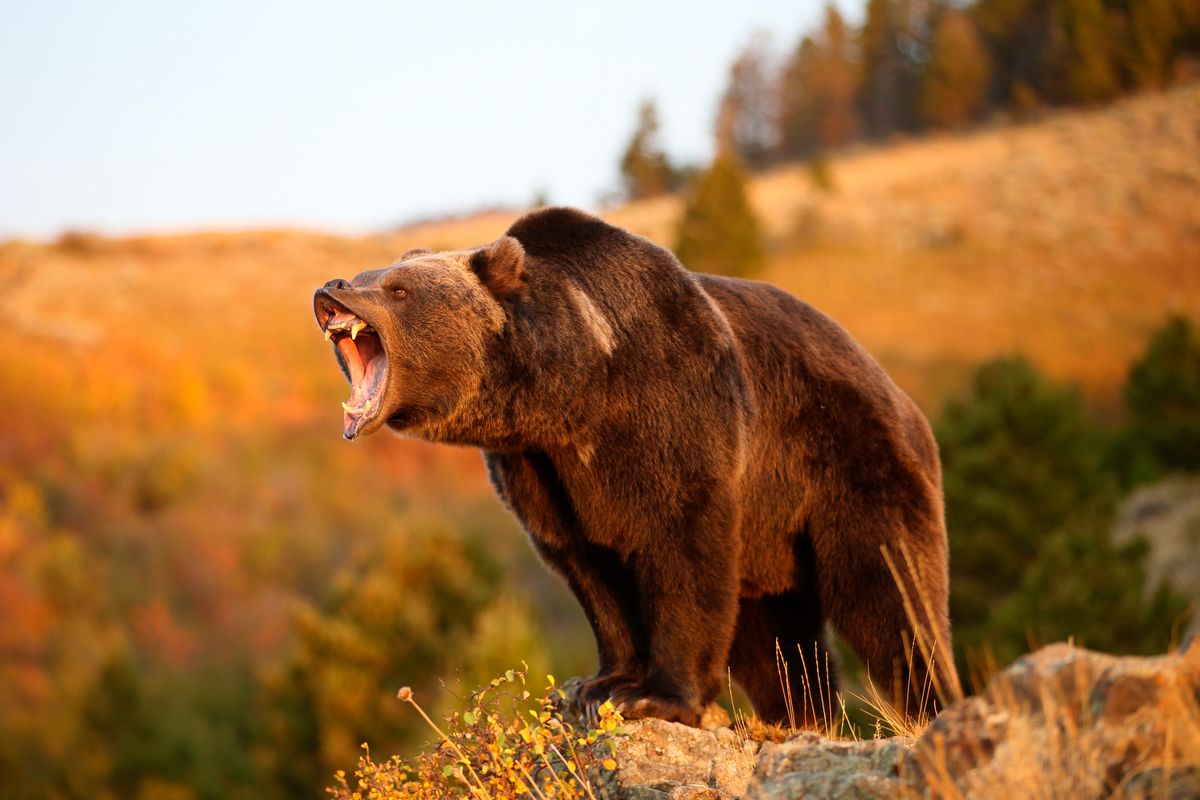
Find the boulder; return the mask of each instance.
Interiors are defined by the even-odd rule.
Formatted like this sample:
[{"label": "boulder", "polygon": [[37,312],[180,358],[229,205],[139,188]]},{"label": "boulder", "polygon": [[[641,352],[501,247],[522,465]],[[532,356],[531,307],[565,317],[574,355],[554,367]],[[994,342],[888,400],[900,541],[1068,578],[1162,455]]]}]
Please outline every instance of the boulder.
[{"label": "boulder", "polygon": [[[1163,581],[1195,604],[1193,608],[1200,607],[1200,475],[1178,475],[1139,489],[1121,504],[1113,532],[1113,542],[1123,545],[1141,536],[1151,545],[1146,564],[1147,594],[1153,593]],[[1200,635],[1200,613],[1193,613],[1185,628],[1186,633]]]},{"label": "boulder", "polygon": [[728,727],[709,730],[653,719],[626,722],[614,738],[617,748],[617,770],[605,778],[609,796],[617,800],[713,800],[739,797],[744,794],[757,760],[759,744],[743,737]]},{"label": "boulder", "polygon": [[1058,643],[1024,657],[994,677],[982,695],[953,704],[928,727],[899,765],[904,784],[923,796],[1025,796],[1030,786],[1054,787],[1053,795],[1084,798],[1118,796],[1200,796],[1200,644],[1174,654],[1150,658],[1109,656]]},{"label": "boulder", "polygon": [[711,718],[707,730],[651,719],[627,722],[601,746],[615,745],[616,770],[596,772],[597,796],[617,800],[785,800],[793,798],[828,798],[834,800],[881,800],[885,798],[1015,798],[1038,797],[1105,798],[1200,798],[1200,648],[1197,644],[1160,657],[1115,657],[1063,644],[1051,645],[1020,659],[995,676],[982,694],[951,705],[915,741],[898,738],[857,741],[831,740],[812,732],[797,732],[780,742],[757,742]]},{"label": "boulder", "polygon": [[766,743],[762,747],[752,780],[744,796],[748,800],[781,800],[800,797],[843,798],[847,800],[871,800],[895,797],[900,787],[897,781],[898,764],[907,752],[907,742],[899,739],[885,739],[856,741],[833,741],[811,732],[803,732],[779,744]]}]

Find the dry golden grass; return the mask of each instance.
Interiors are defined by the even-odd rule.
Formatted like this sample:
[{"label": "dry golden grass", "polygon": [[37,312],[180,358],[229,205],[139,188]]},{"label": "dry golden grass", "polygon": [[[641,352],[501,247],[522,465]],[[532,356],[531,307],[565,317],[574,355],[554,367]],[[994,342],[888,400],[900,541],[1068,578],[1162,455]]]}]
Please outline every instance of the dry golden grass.
[{"label": "dry golden grass", "polygon": [[[780,169],[755,180],[751,194],[770,235],[772,256],[764,276],[840,320],[931,412],[980,359],[1021,349],[1052,376],[1077,381],[1101,398],[1115,392],[1147,336],[1170,311],[1200,318],[1200,166],[1194,132],[1200,127],[1200,86],[1135,98],[1106,110],[1064,113],[1040,124],[906,143],[843,155],[830,162],[835,191],[817,191],[803,166]],[[16,241],[0,244],[0,310],[8,334],[0,343],[0,391],[10,421],[0,438],[0,456],[14,473],[39,456],[63,461],[57,470],[100,494],[108,485],[94,477],[108,468],[142,464],[139,447],[203,436],[216,443],[201,456],[219,458],[230,441],[256,440],[273,461],[285,436],[304,443],[290,457],[309,458],[330,475],[354,476],[370,489],[401,484],[430,508],[494,501],[476,452],[378,437],[349,448],[341,444],[339,402],[346,391],[311,318],[310,291],[328,279],[388,263],[410,246],[457,247],[494,240],[517,214],[490,214],[355,238],[300,231],[217,232],[111,240],[77,233],[48,244]],[[223,502],[239,494],[246,477],[234,468],[198,489],[213,500],[166,510],[154,525],[192,531],[177,515],[203,507],[204,530],[256,532],[233,514],[253,505]],[[669,245],[679,205],[672,197],[606,210],[607,219]],[[224,541],[186,551],[199,572],[214,573],[232,558]],[[137,623],[164,641],[176,636],[161,606],[148,606]],[[267,596],[256,607],[273,642],[283,639],[286,621]],[[1200,742],[1195,724],[1171,732],[1173,746]],[[264,504],[291,496],[285,486],[265,488]],[[836,733],[838,708],[823,727]],[[354,503],[350,491],[329,503]]]},{"label": "dry golden grass", "polygon": [[1023,351],[1051,376],[1071,380],[1100,395],[1112,394],[1152,330],[1169,311],[1200,317],[1200,164],[1194,135],[1200,120],[1200,88],[1191,87],[1160,96],[1134,98],[1108,110],[1068,113],[1040,125],[981,132],[959,138],[927,140],[844,158],[833,163],[837,194],[787,191],[807,181],[801,170],[786,170],[759,183],[756,199],[770,198],[772,231],[785,238],[790,217],[798,246],[773,262],[767,278],[794,292],[842,322],[919,400],[928,405],[961,379],[964,366],[1003,352]]},{"label": "dry golden grass", "polygon": [[983,695],[954,710],[952,724],[937,723],[915,747],[907,769],[936,797],[955,798],[986,797],[1043,800],[1089,797],[1194,797],[1200,782],[1200,699],[1196,695],[1196,682],[1200,675],[1200,649],[1148,659],[1124,659],[1079,651],[1068,645],[1054,645],[998,676]]},{"label": "dry golden grass", "polygon": [[[1200,317],[1200,164],[1194,135],[1200,123],[1200,85],[1131,99],[1105,110],[1063,113],[1041,123],[903,143],[844,155],[830,162],[835,191],[815,189],[804,166],[785,167],[755,179],[751,194],[769,232],[773,254],[764,277],[798,295],[843,323],[927,408],[960,383],[971,365],[997,354],[1022,351],[1053,377],[1075,381],[1101,396],[1112,395],[1149,333],[1169,311]],[[56,246],[16,242],[0,245],[0,274],[6,286],[0,305],[11,332],[88,355],[108,348],[189,363],[197,371],[215,359],[252,352],[283,383],[333,385],[327,354],[313,342],[307,302],[311,289],[328,279],[388,263],[409,246],[449,248],[491,241],[517,216],[495,212],[469,218],[419,225],[383,235],[353,238],[296,231],[209,233],[110,240],[84,235],[64,236]],[[679,206],[676,198],[661,198],[605,211],[607,219],[669,245]],[[304,386],[289,395],[287,413],[305,416]]]},{"label": "dry golden grass", "polygon": [[[1200,786],[1200,645],[1154,658],[1120,657],[1080,650],[1068,643],[1045,647],[989,677],[985,691],[965,699],[954,673],[932,669],[922,692],[935,692],[946,713],[935,719],[894,706],[867,676],[864,695],[856,697],[875,721],[873,738],[896,737],[911,748],[900,766],[900,782],[893,787],[895,796],[944,798],[1003,797],[1024,800],[1062,800],[1089,797],[1193,797]],[[922,596],[909,596],[915,565],[904,551],[885,554],[892,575],[905,597],[906,612],[915,636],[910,664],[918,658],[931,665],[948,655],[923,624],[931,612]],[[832,709],[810,705],[807,710],[818,720],[817,732],[829,740],[862,741],[864,733],[848,722],[845,697],[837,692]],[[734,727],[742,737],[762,742],[782,742],[797,734],[795,714],[786,726],[772,725],[735,713]],[[806,704],[830,688],[818,675],[799,678]],[[778,657],[781,691],[790,698],[791,679],[785,663]]]}]

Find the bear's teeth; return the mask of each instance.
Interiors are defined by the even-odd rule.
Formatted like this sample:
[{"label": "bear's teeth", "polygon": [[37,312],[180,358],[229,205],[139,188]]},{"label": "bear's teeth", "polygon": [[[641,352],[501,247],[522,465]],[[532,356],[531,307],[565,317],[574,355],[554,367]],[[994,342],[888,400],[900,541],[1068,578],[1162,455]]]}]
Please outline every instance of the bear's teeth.
[{"label": "bear's teeth", "polygon": [[332,335],[332,330],[328,329],[327,328],[324,332],[324,337],[325,341],[329,341],[331,339]]},{"label": "bear's teeth", "polygon": [[351,406],[346,402],[342,402],[341,405],[345,413],[357,416],[367,413],[371,407],[371,399],[367,398],[361,406]]},{"label": "bear's teeth", "polygon": [[360,319],[354,322],[351,327],[351,336],[352,340],[356,340],[358,333],[368,325]]}]

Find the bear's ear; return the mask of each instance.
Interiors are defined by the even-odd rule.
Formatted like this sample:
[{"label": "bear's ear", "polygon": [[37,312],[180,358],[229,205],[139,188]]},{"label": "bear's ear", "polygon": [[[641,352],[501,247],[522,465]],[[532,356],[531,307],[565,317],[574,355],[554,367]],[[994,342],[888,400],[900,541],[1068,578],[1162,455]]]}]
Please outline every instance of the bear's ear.
[{"label": "bear's ear", "polygon": [[492,244],[473,253],[470,258],[470,267],[484,286],[498,299],[504,302],[516,301],[523,297],[526,287],[524,263],[525,253],[523,246],[514,238],[505,235]]},{"label": "bear's ear", "polygon": [[417,256],[431,254],[433,251],[423,248],[414,248],[405,252],[401,257],[400,261],[402,262]]}]

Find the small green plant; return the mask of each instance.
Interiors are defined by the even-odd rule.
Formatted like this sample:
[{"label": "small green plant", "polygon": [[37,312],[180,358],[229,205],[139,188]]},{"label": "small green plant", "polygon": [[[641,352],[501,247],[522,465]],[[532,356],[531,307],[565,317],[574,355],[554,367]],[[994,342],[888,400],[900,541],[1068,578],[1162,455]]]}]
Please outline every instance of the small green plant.
[{"label": "small green plant", "polygon": [[748,277],[758,274],[766,263],[762,226],[747,194],[747,175],[735,154],[721,151],[707,170],[699,174],[686,194],[683,212],[677,224],[675,254],[689,269],[738,277]]},{"label": "small green plant", "polygon": [[364,743],[352,785],[344,770],[334,774],[335,786],[326,791],[336,800],[430,800],[434,798],[467,797],[491,800],[515,800],[519,798],[574,800],[596,800],[592,782],[597,775],[617,769],[615,744],[602,738],[607,734],[621,732],[622,717],[611,702],[605,702],[588,718],[587,731],[578,730],[562,715],[566,697],[551,675],[541,700],[534,700],[526,687],[526,672],[510,670],[470,696],[463,710],[455,711],[440,726],[429,717],[407,686],[398,691],[398,699],[411,705],[439,738],[440,745],[409,760],[394,756],[377,764]]},{"label": "small green plant", "polygon": [[826,193],[833,193],[836,189],[832,168],[829,158],[822,153],[818,153],[810,159],[807,166],[808,176],[812,185],[816,190]]}]

